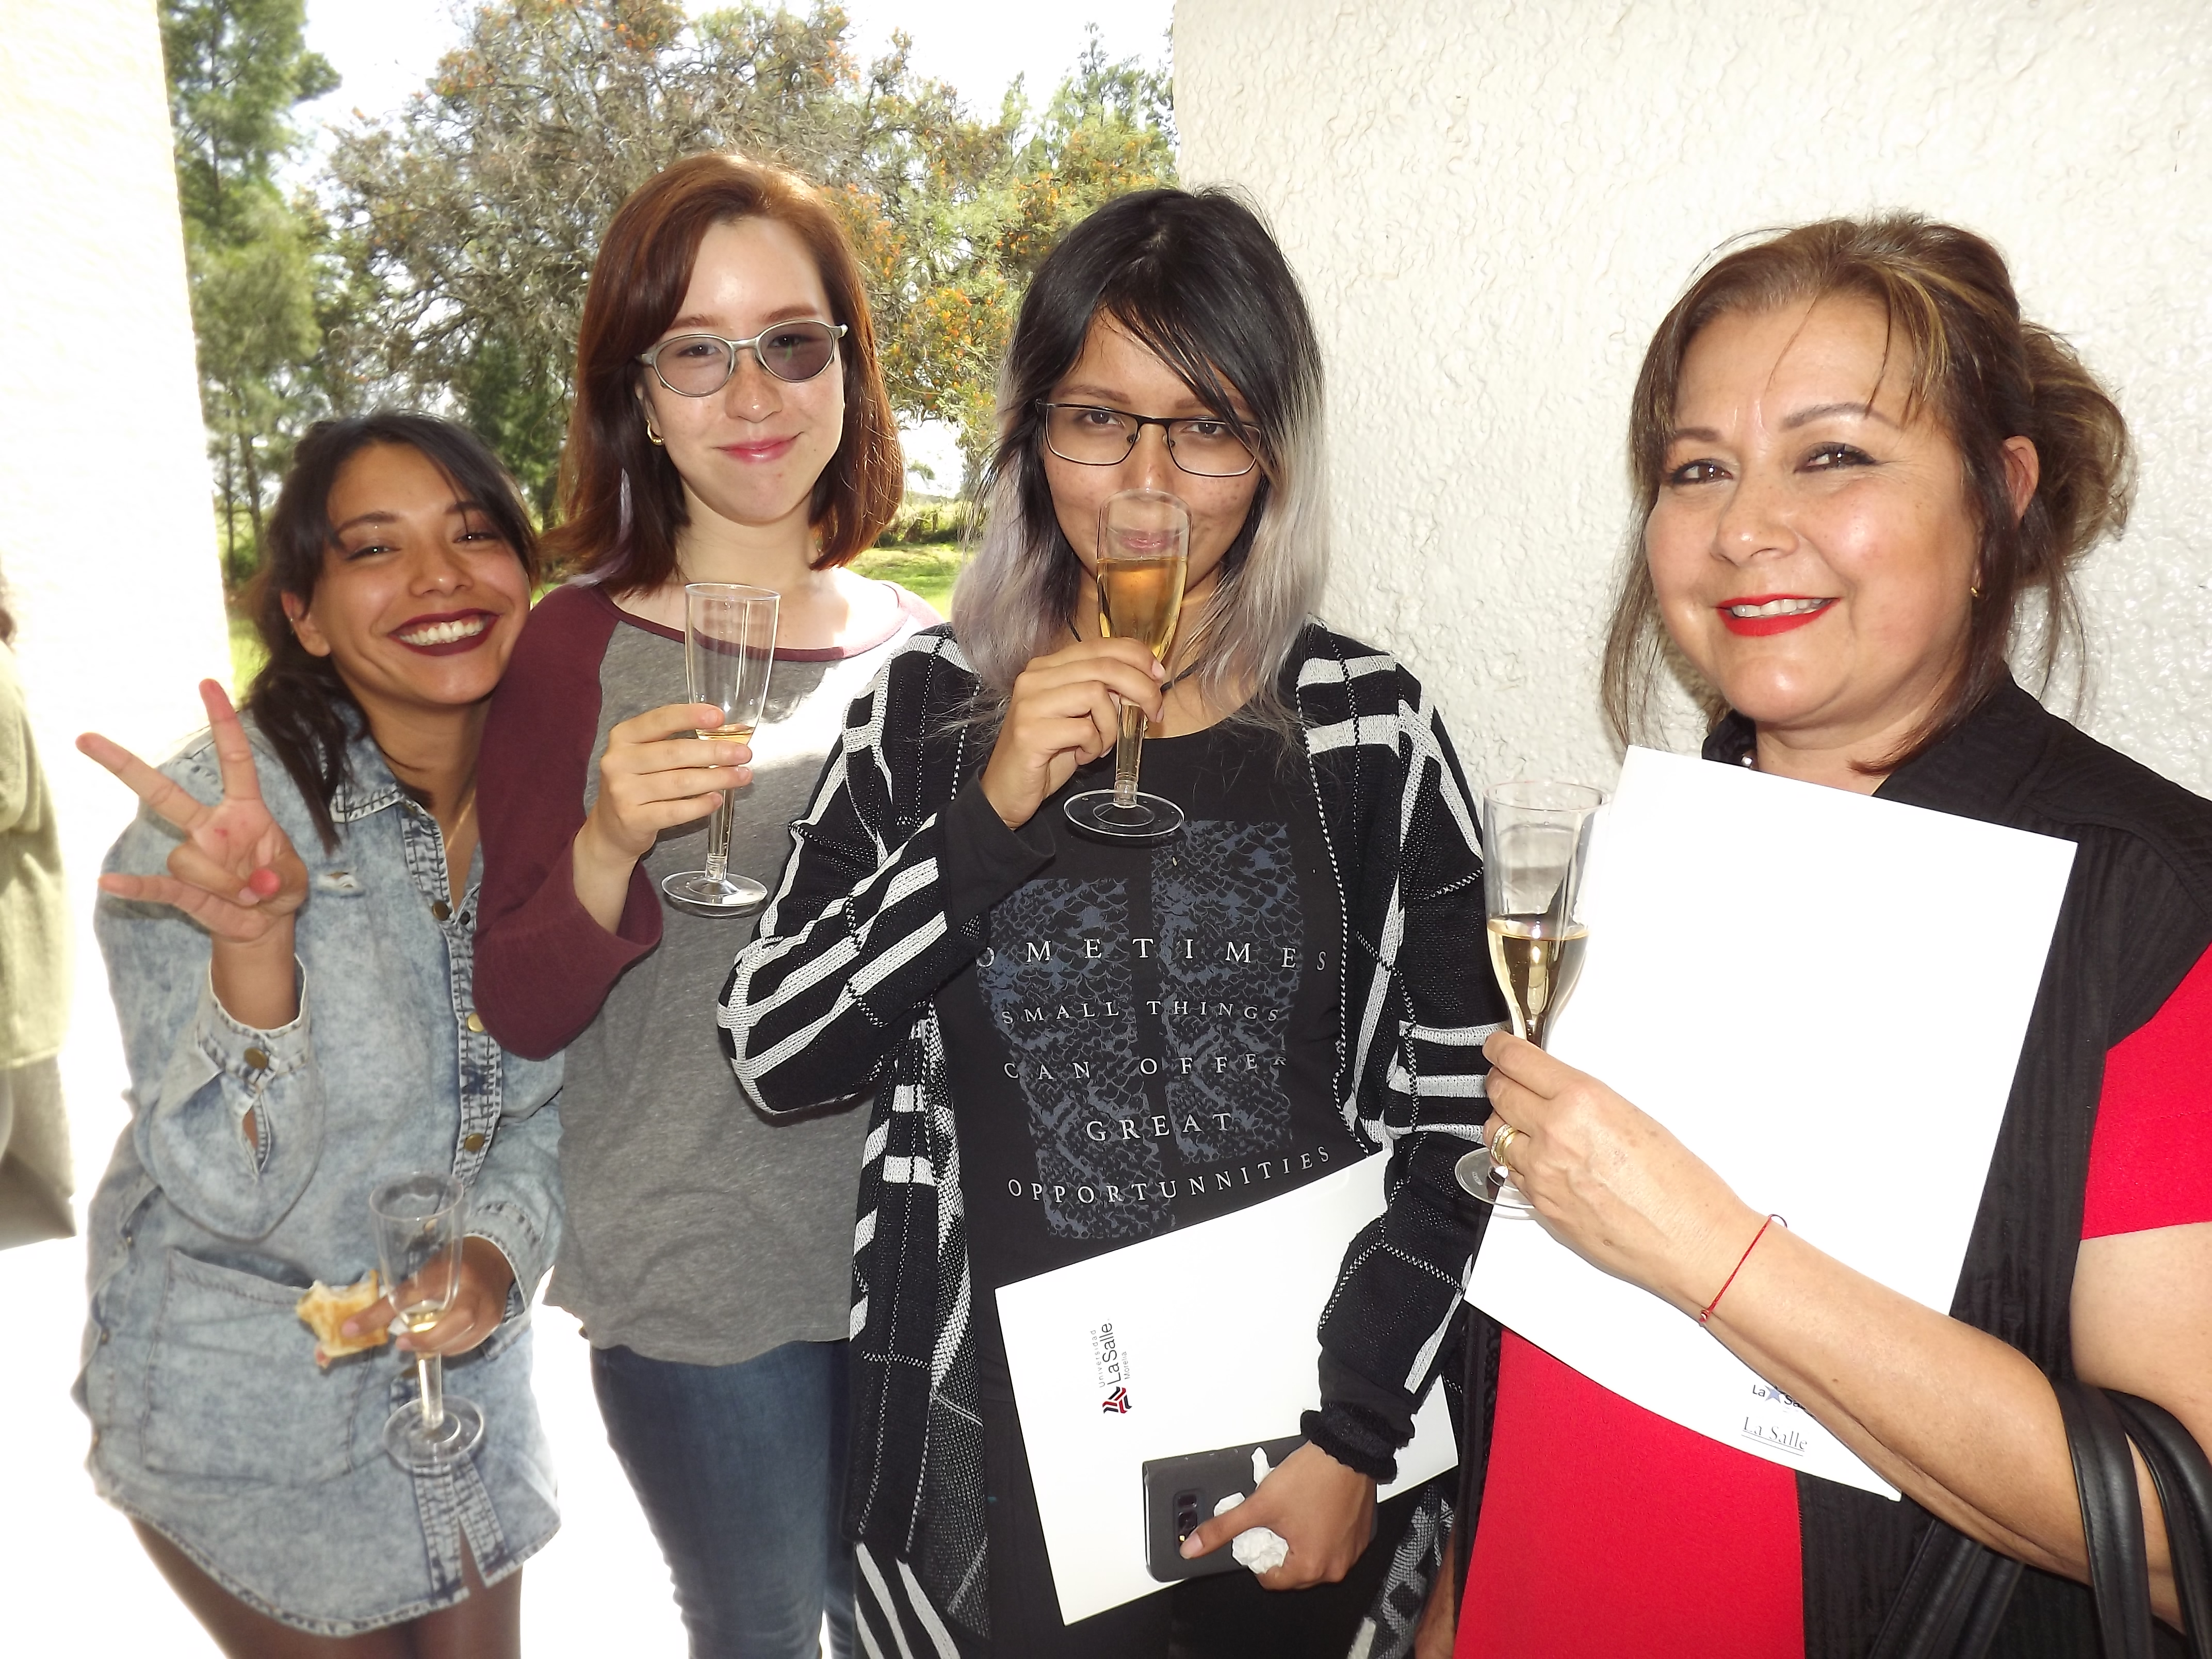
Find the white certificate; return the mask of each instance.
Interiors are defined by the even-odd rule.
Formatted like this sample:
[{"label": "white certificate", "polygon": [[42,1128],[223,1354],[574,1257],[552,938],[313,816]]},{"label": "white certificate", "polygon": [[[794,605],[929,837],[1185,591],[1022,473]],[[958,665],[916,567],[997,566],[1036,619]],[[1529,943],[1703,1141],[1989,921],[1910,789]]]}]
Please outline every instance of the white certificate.
[{"label": "white certificate", "polygon": [[[1024,1439],[1062,1619],[1069,1623],[1166,1588],[1146,1570],[1140,1468],[1146,1461],[1294,1435],[1316,1400],[1319,1318],[1354,1234],[1383,1210],[1384,1156],[1371,1156],[1267,1201],[999,1289],[997,1299]],[[1398,1456],[1399,1481],[1381,1490],[1385,1497],[1450,1468],[1457,1455],[1441,1388],[1432,1388],[1417,1416],[1415,1438]]]},{"label": "white certificate", "polygon": [[[2072,843],[1862,795],[1635,748],[1595,830],[1585,890],[1590,939],[1580,985],[1553,1026],[1553,1052],[1608,1084],[1668,1127],[1754,1207],[1780,1213],[1808,1243],[1917,1302],[1946,1311],[1952,1300],[2072,861]],[[1494,1219],[1469,1278],[1469,1299],[1528,1340],[1636,1404],[1740,1450],[1875,1492],[1897,1493],[1830,1433],[1672,1306],[1586,1263],[1532,1220]]]}]

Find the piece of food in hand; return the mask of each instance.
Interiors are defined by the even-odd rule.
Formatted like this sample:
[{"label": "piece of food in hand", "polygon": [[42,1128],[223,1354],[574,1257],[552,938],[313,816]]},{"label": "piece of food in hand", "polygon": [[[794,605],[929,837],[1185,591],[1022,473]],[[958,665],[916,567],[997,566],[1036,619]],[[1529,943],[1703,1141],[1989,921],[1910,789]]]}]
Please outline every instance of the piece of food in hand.
[{"label": "piece of food in hand", "polygon": [[315,1357],[318,1365],[326,1369],[334,1359],[384,1345],[388,1340],[388,1331],[379,1326],[349,1338],[341,1334],[345,1320],[374,1306],[381,1295],[379,1273],[373,1269],[364,1279],[349,1286],[333,1288],[317,1282],[295,1303],[295,1313],[317,1337]]}]

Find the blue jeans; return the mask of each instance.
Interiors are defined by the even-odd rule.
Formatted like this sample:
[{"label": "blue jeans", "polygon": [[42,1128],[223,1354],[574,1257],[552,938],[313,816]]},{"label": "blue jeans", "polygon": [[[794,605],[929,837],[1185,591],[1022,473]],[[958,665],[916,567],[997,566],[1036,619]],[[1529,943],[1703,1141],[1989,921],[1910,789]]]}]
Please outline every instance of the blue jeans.
[{"label": "blue jeans", "polygon": [[790,1342],[737,1365],[702,1366],[653,1359],[621,1346],[592,1350],[592,1378],[609,1437],[670,1566],[693,1659],[815,1659],[826,1612],[835,1659],[850,1659],[853,1642],[852,1555],[838,1528],[846,1454],[846,1344],[840,1342]]}]

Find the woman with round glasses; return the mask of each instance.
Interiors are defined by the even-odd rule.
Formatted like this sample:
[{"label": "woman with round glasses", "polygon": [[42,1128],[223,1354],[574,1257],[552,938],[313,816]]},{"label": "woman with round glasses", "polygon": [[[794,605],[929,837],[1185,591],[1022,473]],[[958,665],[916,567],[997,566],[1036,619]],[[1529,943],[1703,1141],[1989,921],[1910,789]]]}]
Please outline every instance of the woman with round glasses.
[{"label": "woman with round glasses", "polygon": [[[837,1535],[835,1501],[842,1477],[850,1196],[866,1115],[828,1105],[803,1121],[772,1125],[739,1103],[711,1030],[700,1018],[753,927],[749,915],[685,912],[661,894],[663,877],[702,865],[705,821],[719,791],[734,787],[732,867],[773,884],[848,703],[933,613],[912,595],[845,568],[892,517],[903,471],[855,260],[829,206],[794,174],[726,155],[679,161],[639,189],[609,225],[587,292],[562,482],[563,520],[546,544],[578,574],[538,606],[486,729],[483,794],[488,870],[477,943],[479,1006],[492,1031],[522,1054],[567,1053],[562,1164],[568,1219],[553,1297],[583,1322],[608,1434],[667,1556],[695,1655],[812,1656],[826,1607],[838,1654],[850,1650],[849,1555]],[[766,720],[749,746],[697,739],[718,711],[684,702],[684,584],[744,582],[780,594],[778,645]]]},{"label": "woman with round glasses", "polygon": [[[1472,1142],[1482,1037],[1498,1016],[1489,975],[1467,972],[1464,942],[1481,931],[1480,858],[1464,786],[1442,725],[1403,666],[1312,620],[1327,569],[1320,353],[1297,283],[1262,223],[1232,195],[1158,191],[1123,197],[1083,222],[1040,266],[1010,342],[984,543],[957,588],[954,625],[912,639],[850,714],[758,939],[739,957],[721,1013],[738,1076],[758,1108],[781,1116],[861,1092],[874,1096],[854,1253],[854,1438],[872,1460],[848,1492],[872,1650],[1009,1656],[1343,1655],[1370,1614],[1398,1629],[1435,1553],[1437,1507],[1420,1492],[1376,1509],[1454,1316],[1470,1237],[1451,1169]],[[1200,1578],[1068,1626],[1060,1620],[996,1312],[997,1287],[1235,1210],[1387,1151],[1390,1209],[1354,1242],[1326,1322],[1305,1438],[1239,1510],[1201,1526],[1184,1549],[1194,1557],[1263,1527],[1288,1543],[1280,1565]],[[1171,491],[1189,507],[1188,594],[1164,666],[1137,640],[1101,637],[1094,575],[1102,501],[1133,487]],[[1064,800],[1106,780],[1123,703],[1147,715],[1143,783],[1188,814],[1174,840],[1108,845],[1072,834]],[[1136,1490],[1097,1497],[1139,1513]]]}]

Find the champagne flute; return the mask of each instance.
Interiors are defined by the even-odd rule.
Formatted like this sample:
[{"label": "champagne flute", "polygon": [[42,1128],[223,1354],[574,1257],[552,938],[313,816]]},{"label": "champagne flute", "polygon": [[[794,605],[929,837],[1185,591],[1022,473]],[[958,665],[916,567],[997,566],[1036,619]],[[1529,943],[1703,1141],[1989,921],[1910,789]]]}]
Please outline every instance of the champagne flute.
[{"label": "champagne flute", "polygon": [[[421,1334],[434,1325],[459,1293],[463,1255],[465,1190],[452,1176],[420,1172],[381,1184],[371,1194],[370,1207],[382,1272],[396,1312],[395,1323],[411,1334]],[[441,1355],[423,1351],[416,1353],[419,1400],[396,1409],[385,1425],[383,1439],[387,1454],[404,1469],[433,1472],[464,1459],[481,1441],[485,1425],[483,1413],[474,1402],[444,1392]]]},{"label": "champagne flute", "polygon": [[[1491,964],[1508,1003],[1514,1034],[1542,1047],[1550,1023],[1571,994],[1581,972],[1589,933],[1582,914],[1582,887],[1595,814],[1606,798],[1596,787],[1572,783],[1522,780],[1495,787],[1482,799],[1486,935]],[[1528,1217],[1534,1213],[1485,1146],[1462,1157],[1455,1171],[1461,1186],[1504,1214]]]},{"label": "champagne flute", "polygon": [[[686,586],[685,659],[690,700],[717,706],[725,717],[720,727],[696,729],[699,739],[750,743],[763,714],[774,654],[779,596],[770,590],[738,584],[692,583]],[[730,791],[722,791],[709,821],[705,869],[672,873],[661,884],[671,901],[708,914],[750,910],[764,902],[769,894],[763,883],[727,872],[733,817]]]},{"label": "champagne flute", "polygon": [[[1176,635],[1187,575],[1189,510],[1177,496],[1155,489],[1128,489],[1109,496],[1100,509],[1096,573],[1101,635],[1139,638],[1163,661]],[[1081,792],[1066,800],[1065,812],[1076,830],[1097,839],[1139,844],[1164,842],[1180,831],[1185,817],[1176,803],[1138,789],[1140,751],[1148,721],[1140,707],[1125,702],[1121,706],[1114,788]]]}]

